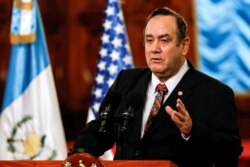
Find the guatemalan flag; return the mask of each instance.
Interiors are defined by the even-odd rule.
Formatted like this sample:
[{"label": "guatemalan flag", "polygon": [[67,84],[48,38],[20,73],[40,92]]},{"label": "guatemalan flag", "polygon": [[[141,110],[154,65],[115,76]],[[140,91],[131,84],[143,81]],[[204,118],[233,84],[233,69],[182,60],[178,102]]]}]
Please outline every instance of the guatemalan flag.
[{"label": "guatemalan flag", "polygon": [[[105,0],[105,10],[104,15],[103,30],[101,40],[101,46],[99,52],[99,56],[96,73],[96,77],[94,85],[92,91],[91,105],[89,109],[87,121],[88,122],[96,118],[98,114],[100,105],[107,92],[109,88],[113,83],[115,79],[119,72],[123,69],[131,68],[134,66],[127,36],[125,23],[122,11],[120,4],[120,0]],[[101,159],[112,160],[114,156],[113,150],[108,150],[102,157]]]},{"label": "guatemalan flag", "polygon": [[41,18],[37,2],[37,0],[14,0],[12,13],[11,28],[11,41],[12,45],[10,59],[8,74],[5,89],[3,104],[0,117],[0,159],[11,160],[37,160],[60,159],[65,159],[67,154],[66,144],[55,87],[52,72],[51,65],[49,60],[45,37]]}]

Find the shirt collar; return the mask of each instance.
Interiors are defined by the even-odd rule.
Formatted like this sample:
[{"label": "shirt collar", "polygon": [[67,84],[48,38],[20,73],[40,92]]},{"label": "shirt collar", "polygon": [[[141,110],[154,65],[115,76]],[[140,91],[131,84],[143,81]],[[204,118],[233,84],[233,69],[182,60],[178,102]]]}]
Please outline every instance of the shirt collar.
[{"label": "shirt collar", "polygon": [[[165,84],[167,86],[169,94],[171,92],[172,92],[175,87],[179,82],[186,72],[188,71],[189,67],[186,59],[185,61],[177,73],[166,81]],[[160,83],[162,82],[156,77],[156,76],[153,72],[152,74],[151,81],[151,85],[154,90],[156,86]]]}]

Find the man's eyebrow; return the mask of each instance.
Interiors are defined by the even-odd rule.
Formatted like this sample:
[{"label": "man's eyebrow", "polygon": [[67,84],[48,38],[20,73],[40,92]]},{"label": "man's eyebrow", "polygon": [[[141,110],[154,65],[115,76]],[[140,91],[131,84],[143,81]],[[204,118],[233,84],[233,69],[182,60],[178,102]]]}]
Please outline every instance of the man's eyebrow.
[{"label": "man's eyebrow", "polygon": [[[163,34],[156,37],[159,38],[170,37],[170,35],[168,34]],[[146,34],[145,37],[153,37],[153,35],[151,34]]]},{"label": "man's eyebrow", "polygon": [[158,38],[170,37],[170,35],[168,34],[161,34],[163,35],[159,35]]},{"label": "man's eyebrow", "polygon": [[151,34],[146,34],[145,37],[153,37],[153,35]]}]

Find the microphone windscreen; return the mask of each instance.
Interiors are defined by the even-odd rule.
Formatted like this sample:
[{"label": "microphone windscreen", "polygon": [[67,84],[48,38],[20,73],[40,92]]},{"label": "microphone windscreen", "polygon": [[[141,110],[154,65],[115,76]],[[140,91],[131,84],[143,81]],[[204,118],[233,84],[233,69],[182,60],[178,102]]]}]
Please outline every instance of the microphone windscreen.
[{"label": "microphone windscreen", "polygon": [[137,91],[134,91],[130,92],[127,96],[126,102],[125,106],[127,107],[131,107],[130,106],[134,108],[136,110],[138,110],[142,104],[143,103],[143,99],[142,95],[138,92]]},{"label": "microphone windscreen", "polygon": [[106,96],[104,103],[104,106],[111,105],[114,107],[117,107],[119,104],[121,100],[121,95],[117,92],[113,91],[109,91]]}]

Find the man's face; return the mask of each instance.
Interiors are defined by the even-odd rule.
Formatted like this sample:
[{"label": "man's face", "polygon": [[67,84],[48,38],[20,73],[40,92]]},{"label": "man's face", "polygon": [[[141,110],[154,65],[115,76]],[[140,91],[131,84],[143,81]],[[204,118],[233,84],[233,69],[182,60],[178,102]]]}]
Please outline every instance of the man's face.
[{"label": "man's face", "polygon": [[187,53],[189,45],[189,38],[187,37],[181,41],[178,40],[178,29],[175,17],[171,16],[158,15],[152,18],[149,21],[145,29],[144,39],[145,49],[145,53],[146,61],[148,66],[151,70],[160,80],[165,81],[170,77],[177,73],[179,69],[182,65],[185,59],[185,56]]}]

